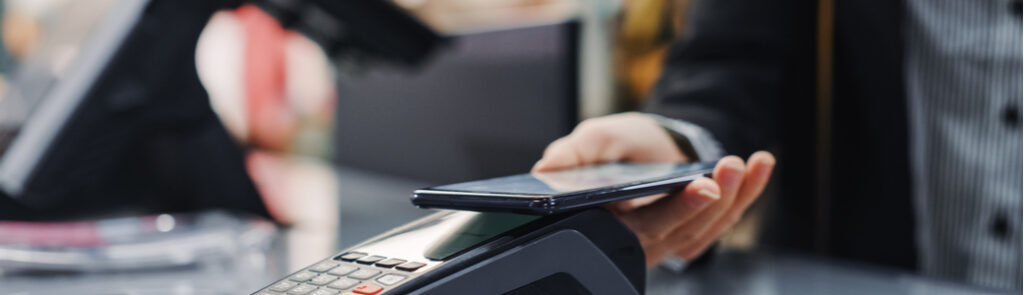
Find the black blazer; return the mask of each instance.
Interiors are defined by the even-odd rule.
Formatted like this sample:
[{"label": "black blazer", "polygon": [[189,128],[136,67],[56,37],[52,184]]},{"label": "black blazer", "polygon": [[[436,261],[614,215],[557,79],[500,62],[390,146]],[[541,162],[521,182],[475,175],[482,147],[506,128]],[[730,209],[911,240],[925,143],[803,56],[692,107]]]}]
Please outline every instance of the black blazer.
[{"label": "black blazer", "polygon": [[729,153],[745,157],[757,149],[771,149],[779,157],[779,164],[772,181],[779,187],[769,203],[769,212],[762,238],[766,245],[894,266],[906,269],[916,269],[915,230],[911,200],[907,142],[907,119],[904,92],[902,23],[904,10],[902,1],[882,0],[835,0],[834,88],[831,141],[831,194],[825,199],[814,192],[821,180],[815,171],[816,139],[816,112],[815,81],[817,0],[694,0],[690,10],[689,23],[666,59],[667,66],[645,111],[689,121],[708,129]]}]

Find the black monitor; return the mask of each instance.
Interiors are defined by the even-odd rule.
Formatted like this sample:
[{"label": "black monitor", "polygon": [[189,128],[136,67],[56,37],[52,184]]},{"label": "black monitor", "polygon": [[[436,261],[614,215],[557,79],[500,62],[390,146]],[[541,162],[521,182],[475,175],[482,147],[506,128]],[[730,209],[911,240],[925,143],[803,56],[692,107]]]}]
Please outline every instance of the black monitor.
[{"label": "black monitor", "polygon": [[443,183],[526,172],[538,160],[547,144],[569,132],[577,122],[577,52],[578,26],[575,21],[476,33],[454,37],[420,68],[410,70],[384,66],[371,66],[353,73],[341,73],[339,78],[336,135],[336,160],[343,166],[432,183]]}]

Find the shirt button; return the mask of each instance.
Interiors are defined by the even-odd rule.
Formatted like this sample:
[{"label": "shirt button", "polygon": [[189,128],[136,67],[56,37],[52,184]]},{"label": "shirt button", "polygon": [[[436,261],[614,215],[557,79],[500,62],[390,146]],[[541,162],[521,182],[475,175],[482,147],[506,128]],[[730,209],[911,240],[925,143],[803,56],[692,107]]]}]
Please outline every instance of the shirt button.
[{"label": "shirt button", "polygon": [[999,238],[1004,239],[1008,238],[1010,231],[1009,226],[1009,222],[1005,214],[997,214],[990,225],[992,234]]},{"label": "shirt button", "polygon": [[1018,106],[1012,105],[1008,105],[1003,111],[1002,118],[1007,125],[1015,128],[1020,126],[1021,121],[1020,111]]}]

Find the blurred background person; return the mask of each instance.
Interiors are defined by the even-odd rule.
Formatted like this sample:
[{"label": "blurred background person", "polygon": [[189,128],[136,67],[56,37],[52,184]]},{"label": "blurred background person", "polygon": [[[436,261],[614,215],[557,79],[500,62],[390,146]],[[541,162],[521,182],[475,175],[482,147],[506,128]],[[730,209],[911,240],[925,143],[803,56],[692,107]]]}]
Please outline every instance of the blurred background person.
[{"label": "blurred background person", "polygon": [[[210,96],[210,104],[234,138],[249,148],[246,160],[248,172],[260,190],[260,195],[269,212],[278,221],[291,224],[301,217],[333,215],[321,209],[336,207],[337,201],[332,199],[336,188],[326,188],[332,181],[318,181],[320,188],[298,185],[306,178],[322,173],[303,173],[307,171],[324,169],[299,168],[303,163],[309,166],[309,159],[326,159],[330,156],[332,124],[336,105],[333,71],[328,58],[317,44],[295,31],[286,30],[271,16],[256,6],[249,4],[234,10],[219,12],[212,16],[197,45],[196,52],[197,70]],[[306,222],[331,222],[320,217]],[[325,190],[332,193],[312,193],[308,190]]]}]

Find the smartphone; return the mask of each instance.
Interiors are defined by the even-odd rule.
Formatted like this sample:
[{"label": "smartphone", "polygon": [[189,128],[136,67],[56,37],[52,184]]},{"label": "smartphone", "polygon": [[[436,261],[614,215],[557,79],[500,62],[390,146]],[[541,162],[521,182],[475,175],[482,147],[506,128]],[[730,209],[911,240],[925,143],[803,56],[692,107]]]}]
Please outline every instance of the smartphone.
[{"label": "smartphone", "polygon": [[711,173],[715,163],[625,163],[618,162],[549,172],[523,174],[431,187],[414,191],[411,202],[418,207],[479,211],[489,211],[544,215],[589,208],[597,205],[681,189],[690,182]]}]

